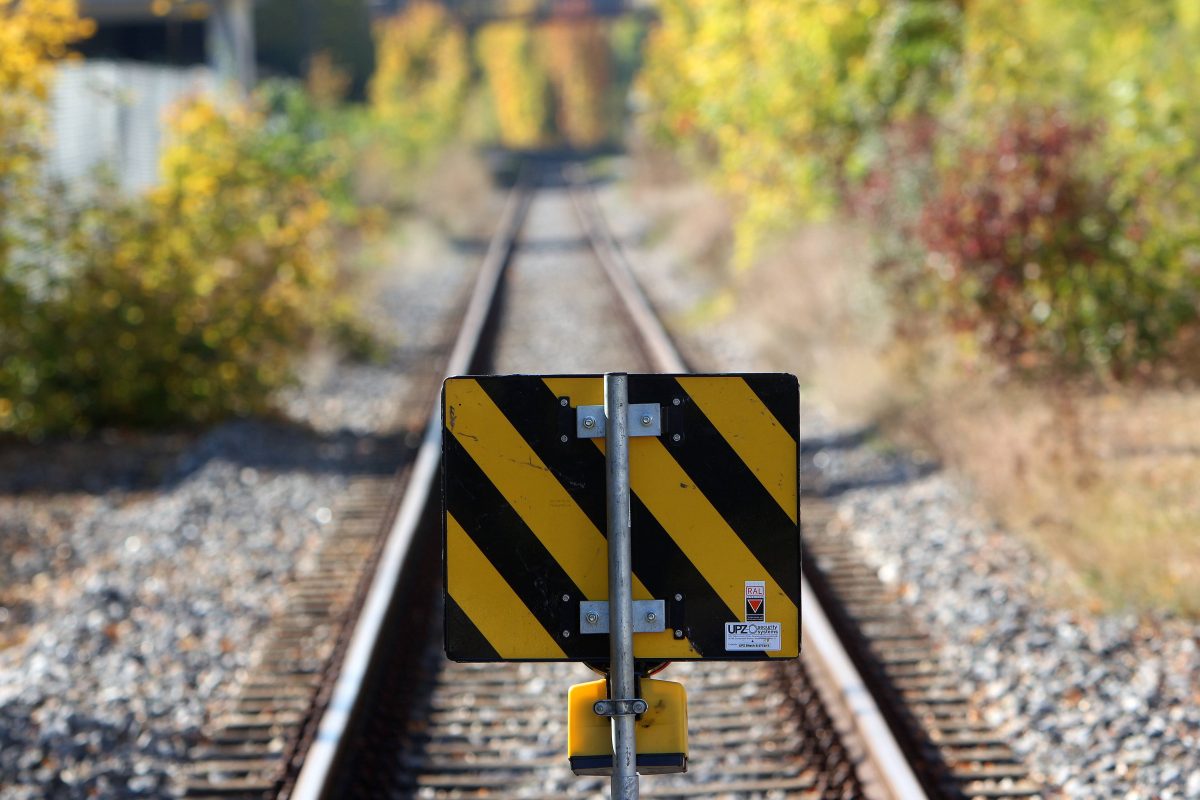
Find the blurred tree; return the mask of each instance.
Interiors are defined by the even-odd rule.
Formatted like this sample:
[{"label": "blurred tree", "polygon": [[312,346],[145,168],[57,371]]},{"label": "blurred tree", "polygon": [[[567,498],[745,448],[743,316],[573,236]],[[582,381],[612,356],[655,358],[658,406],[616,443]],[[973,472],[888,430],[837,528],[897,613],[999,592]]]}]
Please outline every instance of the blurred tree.
[{"label": "blurred tree", "polygon": [[412,3],[402,14],[376,23],[378,65],[369,85],[369,95],[373,111],[392,145],[404,160],[411,161],[433,146],[453,135],[460,117],[470,78],[470,63],[466,35],[442,6],[429,2]]},{"label": "blurred tree", "polygon": [[482,27],[476,37],[476,51],[483,70],[497,120],[502,144],[515,148],[533,148],[543,145],[548,134],[551,104],[549,79],[537,53],[534,30],[522,21],[492,22]]},{"label": "blurred tree", "polygon": [[[967,329],[1000,358],[1130,375],[1161,359],[1181,331],[1200,321],[1200,19],[1195,0],[1020,0],[662,0],[662,25],[652,33],[642,85],[651,101],[650,128],[663,140],[697,157],[741,205],[736,230],[736,260],[746,265],[765,234],[805,218],[843,211],[851,200],[900,233],[906,250],[890,272],[898,301],[917,315],[913,297],[932,297],[954,326]],[[913,252],[922,242],[932,257]]]},{"label": "blurred tree", "polygon": [[37,177],[37,167],[40,161],[44,131],[47,93],[53,70],[53,62],[68,55],[70,45],[94,32],[94,23],[79,17],[76,0],[0,0],[0,269],[4,268],[6,235],[9,231],[9,212],[22,204],[21,194],[30,190]]},{"label": "blurred tree", "polygon": [[537,32],[543,61],[554,92],[556,124],[558,134],[568,146],[584,149],[596,147],[612,134],[607,101],[611,78],[611,53],[605,23],[592,19],[563,19],[552,20],[539,27]]},{"label": "blurred tree", "polygon": [[44,243],[43,222],[54,210],[40,173],[46,122],[46,98],[55,60],[68,56],[69,45],[93,33],[93,23],[79,18],[76,0],[0,0],[0,430],[4,430],[29,409],[21,404],[19,390],[27,386],[19,365],[8,356],[27,341],[28,304],[46,292],[50,278],[32,256]]},{"label": "blurred tree", "polygon": [[320,51],[311,59],[305,80],[305,85],[315,105],[322,110],[335,110],[347,97],[352,79],[348,72],[337,65],[327,51]]},{"label": "blurred tree", "polygon": [[737,229],[737,263],[747,265],[764,233],[800,217],[828,214],[838,203],[843,167],[858,143],[860,121],[853,100],[855,87],[862,81],[872,28],[881,10],[881,0],[761,0],[748,4],[738,0],[665,0],[661,6],[662,24],[650,37],[643,87],[654,105],[653,127],[660,135],[712,160],[718,180],[743,206]]},{"label": "blurred tree", "polygon": [[268,84],[246,105],[200,98],[183,106],[170,123],[171,143],[162,156],[163,182],[146,195],[132,198],[100,191],[75,201],[64,197],[36,221],[49,245],[27,254],[38,267],[37,283],[21,297],[17,315],[0,318],[0,431],[26,436],[83,431],[97,425],[161,425],[205,422],[268,408],[273,391],[291,379],[291,356],[306,345],[313,333],[330,324],[338,309],[331,283],[335,252],[332,202],[345,173],[344,151],[318,133],[311,123],[316,114],[304,90]]}]

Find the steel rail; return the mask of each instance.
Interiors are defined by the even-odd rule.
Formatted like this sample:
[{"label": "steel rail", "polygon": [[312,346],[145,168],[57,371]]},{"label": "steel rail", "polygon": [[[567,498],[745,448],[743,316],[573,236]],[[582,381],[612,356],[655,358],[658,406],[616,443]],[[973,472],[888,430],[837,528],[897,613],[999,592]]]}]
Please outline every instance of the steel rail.
[{"label": "steel rail", "polygon": [[619,243],[606,223],[605,218],[596,198],[587,186],[583,168],[578,163],[563,170],[571,187],[571,197],[581,225],[587,233],[603,269],[621,300],[623,309],[638,332],[644,349],[655,369],[667,373],[685,373],[690,371],[683,357],[651,304],[639,285]]},{"label": "steel rail", "polygon": [[[806,578],[801,576],[801,627],[803,650],[838,689],[839,698],[867,752],[878,778],[892,797],[902,800],[918,800],[928,797],[868,687],[856,667]],[[575,209],[582,225],[592,240],[600,262],[645,346],[647,355],[656,369],[665,373],[683,374],[691,371],[640,286],[619,242],[609,227],[598,200],[586,180],[582,167],[574,165],[564,170]]]},{"label": "steel rail", "polygon": [[[372,663],[382,628],[431,493],[435,490],[441,458],[441,407],[440,386],[393,526],[386,539],[366,599],[355,625],[329,704],[319,722],[315,739],[307,752],[290,798],[294,800],[319,800],[327,795],[352,719],[361,702],[363,685]],[[443,371],[446,377],[469,372],[492,313],[498,290],[528,207],[529,193],[527,178],[523,173],[510,193],[497,228],[481,266],[456,341]]]}]

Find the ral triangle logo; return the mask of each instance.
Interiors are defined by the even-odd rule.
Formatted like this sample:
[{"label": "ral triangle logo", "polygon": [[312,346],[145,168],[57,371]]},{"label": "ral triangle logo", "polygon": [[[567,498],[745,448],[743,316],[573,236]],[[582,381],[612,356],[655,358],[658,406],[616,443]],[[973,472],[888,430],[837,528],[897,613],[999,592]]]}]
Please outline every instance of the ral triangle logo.
[{"label": "ral triangle logo", "polygon": [[760,622],[765,620],[765,601],[766,589],[764,581],[746,581],[745,586],[746,617],[745,622]]}]

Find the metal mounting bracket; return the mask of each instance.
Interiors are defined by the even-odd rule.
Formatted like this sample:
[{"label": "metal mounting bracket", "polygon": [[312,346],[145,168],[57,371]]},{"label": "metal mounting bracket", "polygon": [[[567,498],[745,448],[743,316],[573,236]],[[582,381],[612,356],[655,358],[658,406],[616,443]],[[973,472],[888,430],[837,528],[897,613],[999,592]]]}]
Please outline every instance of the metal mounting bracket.
[{"label": "metal mounting bracket", "polygon": [[[627,405],[627,428],[629,437],[658,436],[662,434],[662,415],[661,406],[656,403],[645,403]],[[604,405],[581,405],[576,408],[576,435],[580,438],[602,438],[606,436],[606,420]]]},{"label": "metal mounting bracket", "polygon": [[[633,608],[632,629],[634,633],[651,633],[665,631],[665,602],[661,600],[637,600],[632,603]],[[580,601],[579,628],[581,634],[608,634],[610,625],[609,601]]]},{"label": "metal mounting bracket", "polygon": [[648,705],[644,699],[637,698],[635,699],[605,699],[596,701],[593,706],[594,712],[599,716],[607,717],[626,716],[634,716],[643,714],[647,711]]}]

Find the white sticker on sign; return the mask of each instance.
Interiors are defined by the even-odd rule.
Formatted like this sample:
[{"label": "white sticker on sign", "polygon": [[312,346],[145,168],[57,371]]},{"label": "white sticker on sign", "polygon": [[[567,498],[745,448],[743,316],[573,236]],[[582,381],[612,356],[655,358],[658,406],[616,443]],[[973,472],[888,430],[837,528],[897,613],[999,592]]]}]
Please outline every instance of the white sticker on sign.
[{"label": "white sticker on sign", "polygon": [[774,651],[781,650],[782,624],[774,622],[733,622],[725,624],[725,651]]},{"label": "white sticker on sign", "polygon": [[766,618],[766,590],[764,581],[745,581],[745,621],[750,622],[763,622]]}]

